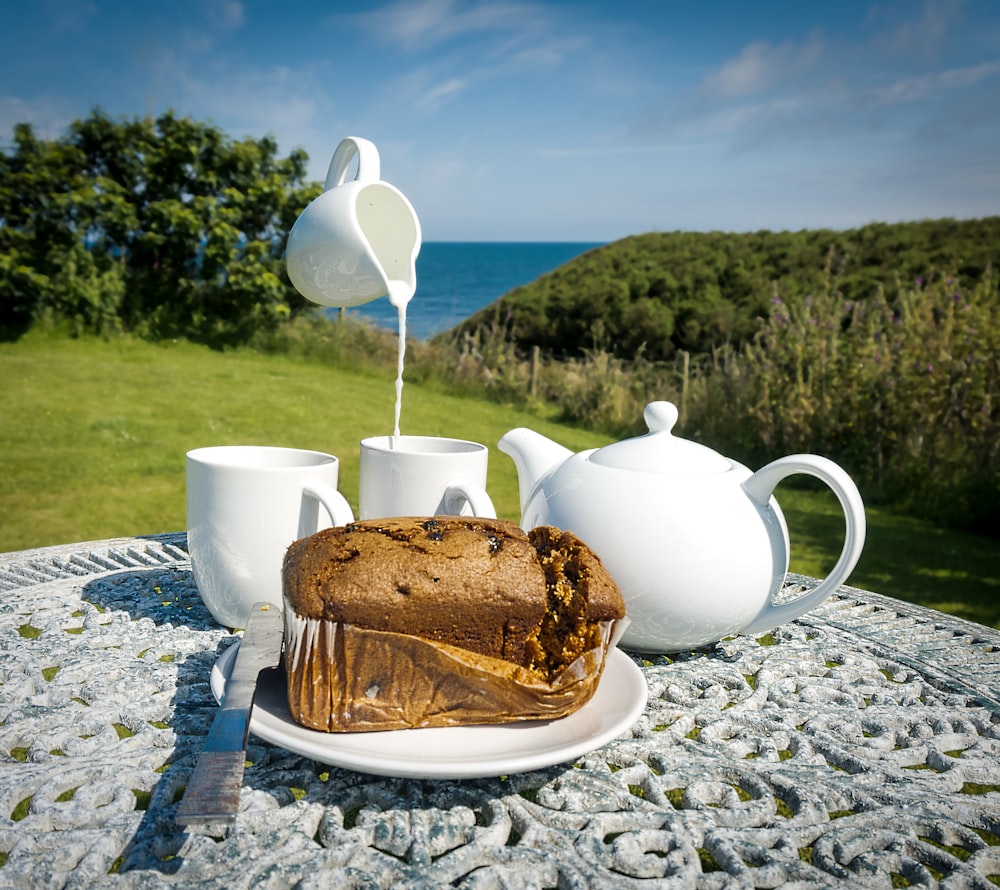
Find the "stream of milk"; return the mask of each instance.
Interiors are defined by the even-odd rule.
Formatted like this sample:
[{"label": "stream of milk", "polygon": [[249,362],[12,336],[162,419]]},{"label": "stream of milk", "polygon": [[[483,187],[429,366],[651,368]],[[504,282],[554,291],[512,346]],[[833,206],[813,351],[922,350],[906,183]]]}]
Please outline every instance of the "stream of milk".
[{"label": "stream of milk", "polygon": [[397,308],[399,323],[397,373],[395,384],[396,395],[392,444],[393,449],[397,446],[400,433],[400,424],[406,332],[406,324],[407,306],[413,295],[412,285],[408,282],[400,280],[389,280],[389,286],[388,297],[391,304]]}]

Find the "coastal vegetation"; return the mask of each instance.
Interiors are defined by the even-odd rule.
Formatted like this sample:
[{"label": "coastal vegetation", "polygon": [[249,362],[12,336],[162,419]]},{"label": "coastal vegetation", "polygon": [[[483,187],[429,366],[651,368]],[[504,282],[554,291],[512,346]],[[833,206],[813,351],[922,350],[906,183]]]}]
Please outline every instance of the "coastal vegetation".
[{"label": "coastal vegetation", "polygon": [[[682,413],[678,431],[753,466],[794,450],[825,453],[855,477],[867,503],[942,526],[1000,536],[1000,296],[995,265],[1000,236],[1000,217],[871,225],[848,231],[725,233],[665,232],[634,236],[594,250],[511,293],[433,341],[408,343],[406,378],[411,392],[464,400],[454,416],[470,417],[469,404],[489,403],[506,418],[560,424],[558,439],[602,440],[640,433],[643,406],[652,399],[675,400]],[[281,159],[274,140],[233,140],[213,126],[177,117],[114,120],[97,111],[55,140],[39,139],[28,124],[15,126],[12,145],[0,148],[0,339],[15,349],[33,338],[149,345],[148,360],[184,343],[201,345],[234,362],[252,353],[272,362],[281,354],[294,364],[391,379],[397,357],[392,333],[324,316],[298,296],[284,272],[283,248],[291,222],[321,187],[305,180],[306,156],[300,151]],[[320,409],[300,406],[295,425],[317,410],[341,417],[359,409],[333,389]],[[226,396],[220,389],[200,419],[222,441]],[[178,380],[173,403],[149,398],[174,420],[182,419],[193,390]],[[92,389],[72,391],[82,405],[103,398],[100,369],[79,367]],[[24,438],[27,406],[18,403],[5,416],[5,440]],[[35,445],[36,473],[59,474],[60,458]],[[253,375],[233,377],[234,394]],[[253,428],[238,426],[243,442],[253,438]],[[129,436],[133,409],[120,415]]]},{"label": "coastal vegetation", "polygon": [[640,354],[649,361],[671,360],[680,350],[696,354],[749,340],[757,333],[759,319],[771,315],[777,300],[790,305],[825,291],[835,290],[845,301],[861,302],[897,285],[947,278],[957,291],[973,288],[995,266],[1000,243],[1000,216],[977,220],[944,219],[892,224],[875,223],[851,230],[762,231],[749,233],[701,232],[650,233],[628,237],[590,252],[533,282],[523,285],[461,323],[458,332],[502,331],[523,350],[538,345],[543,352],[558,357],[579,357],[595,350],[628,359]]}]

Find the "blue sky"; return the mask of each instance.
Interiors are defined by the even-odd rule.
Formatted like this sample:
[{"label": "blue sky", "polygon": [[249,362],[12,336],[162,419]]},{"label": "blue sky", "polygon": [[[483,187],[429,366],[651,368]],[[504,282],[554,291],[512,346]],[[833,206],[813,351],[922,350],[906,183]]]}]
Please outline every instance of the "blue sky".
[{"label": "blue sky", "polygon": [[883,2],[600,0],[423,0],[275,3],[233,0],[36,0],[7,6],[0,29],[0,141],[7,146],[14,122],[30,121],[41,136],[56,137],[69,122],[99,106],[114,116],[157,114],[167,109],[216,124],[235,138],[272,134],[285,154],[298,145],[310,153],[312,178],[322,180],[335,145],[347,134],[368,137],[380,148],[383,176],[409,196],[421,219],[425,240],[518,240],[607,241],[648,231],[846,228],[873,222],[952,216],[962,218],[1000,214],[1000,3],[990,0],[887,0]]}]

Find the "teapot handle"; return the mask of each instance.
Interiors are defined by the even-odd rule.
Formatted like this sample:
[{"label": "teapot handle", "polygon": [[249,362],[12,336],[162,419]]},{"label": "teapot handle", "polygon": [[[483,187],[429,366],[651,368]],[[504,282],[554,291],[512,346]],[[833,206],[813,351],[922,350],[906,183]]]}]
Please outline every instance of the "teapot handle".
[{"label": "teapot handle", "polygon": [[817,606],[844,582],[860,558],[866,535],[866,522],[863,501],[855,483],[843,469],[827,458],[806,454],[794,454],[774,461],[761,468],[743,483],[744,490],[760,508],[766,508],[777,484],[788,476],[800,473],[814,476],[829,486],[837,496],[845,517],[845,541],[839,558],[829,575],[814,588],[792,599],[778,604],[770,601],[743,631],[747,633],[755,633],[770,629],[793,620]]},{"label": "teapot handle", "polygon": [[349,164],[356,153],[358,156],[358,164],[357,181],[378,181],[380,177],[380,159],[377,147],[369,140],[359,137],[346,137],[340,142],[333,155],[327,174],[324,191],[344,184]]}]

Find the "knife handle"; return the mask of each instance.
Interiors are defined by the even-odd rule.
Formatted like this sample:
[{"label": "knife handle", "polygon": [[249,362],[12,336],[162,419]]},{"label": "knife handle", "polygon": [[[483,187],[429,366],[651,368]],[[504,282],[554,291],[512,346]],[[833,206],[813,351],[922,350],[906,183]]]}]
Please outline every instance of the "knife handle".
[{"label": "knife handle", "polygon": [[246,627],[226,682],[221,704],[214,716],[203,749],[189,780],[175,818],[182,825],[223,820],[229,822],[235,821],[243,777],[251,712],[261,671],[280,664],[283,632],[282,612],[267,602],[255,603],[249,615]]},{"label": "knife handle", "polygon": [[252,693],[248,702],[236,704],[225,697],[223,704],[216,712],[204,747],[189,780],[175,818],[176,822],[182,825],[234,820],[237,813],[244,772]]}]

